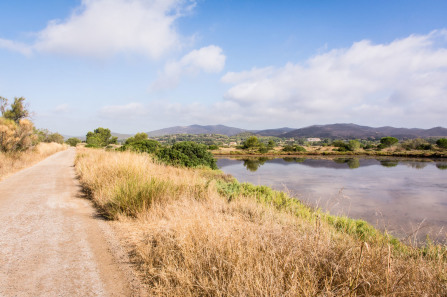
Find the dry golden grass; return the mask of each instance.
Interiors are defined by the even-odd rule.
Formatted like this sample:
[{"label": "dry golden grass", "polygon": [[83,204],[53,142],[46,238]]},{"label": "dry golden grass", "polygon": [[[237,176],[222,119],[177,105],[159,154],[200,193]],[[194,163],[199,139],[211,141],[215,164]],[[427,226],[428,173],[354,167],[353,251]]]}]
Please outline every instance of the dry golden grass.
[{"label": "dry golden grass", "polygon": [[90,191],[94,200],[106,215],[117,220],[123,236],[133,243],[131,254],[143,275],[150,294],[157,296],[447,296],[447,257],[445,248],[433,246],[423,249],[408,247],[406,253],[394,250],[394,246],[382,240],[369,240],[365,242],[354,236],[340,231],[323,220],[300,217],[286,208],[280,209],[267,203],[260,203],[258,197],[240,195],[232,199],[220,195],[216,188],[216,179],[220,174],[207,171],[176,168],[157,164],[149,156],[126,152],[120,153],[83,149],[78,156],[76,165],[82,184]]},{"label": "dry golden grass", "polygon": [[24,152],[18,152],[4,153],[0,152],[0,180],[18,171],[31,166],[38,162],[55,153],[68,148],[65,144],[51,143],[40,143],[34,148],[28,150]]}]

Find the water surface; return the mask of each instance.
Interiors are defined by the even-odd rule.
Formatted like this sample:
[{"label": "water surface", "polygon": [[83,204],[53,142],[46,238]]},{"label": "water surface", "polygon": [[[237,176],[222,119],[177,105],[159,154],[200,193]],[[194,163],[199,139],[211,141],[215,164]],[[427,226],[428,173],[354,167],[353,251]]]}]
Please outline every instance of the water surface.
[{"label": "water surface", "polygon": [[240,181],[271,186],[275,189],[288,191],[292,195],[309,204],[329,211],[333,214],[342,215],[364,219],[376,226],[402,238],[409,236],[423,240],[429,233],[431,238],[441,241],[447,240],[447,160],[426,160],[422,161],[405,159],[345,158],[323,159],[322,158],[307,158],[279,158],[275,159],[257,158],[240,159],[228,158],[219,158],[217,164],[221,170],[234,176]]}]

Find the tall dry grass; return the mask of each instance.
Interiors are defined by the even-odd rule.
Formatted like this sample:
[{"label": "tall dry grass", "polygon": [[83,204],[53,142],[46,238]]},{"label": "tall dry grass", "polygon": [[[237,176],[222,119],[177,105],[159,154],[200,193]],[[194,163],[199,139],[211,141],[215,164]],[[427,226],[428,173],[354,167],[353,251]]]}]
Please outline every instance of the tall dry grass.
[{"label": "tall dry grass", "polygon": [[106,216],[117,220],[124,237],[133,244],[131,253],[148,286],[149,294],[157,296],[447,296],[447,257],[445,247],[431,245],[423,249],[408,246],[405,253],[383,240],[369,239],[365,241],[316,216],[311,219],[302,216],[286,207],[280,208],[270,203],[262,203],[259,197],[243,194],[229,198],[217,190],[217,183],[230,178],[215,172],[176,168],[158,164],[148,156],[126,152],[120,153],[84,149],[77,155],[76,166],[82,183]]},{"label": "tall dry grass", "polygon": [[67,149],[67,145],[63,144],[55,143],[40,143],[35,147],[26,151],[22,152],[12,152],[6,153],[0,152],[0,180],[18,171],[31,166],[38,162],[55,153],[63,150]]}]

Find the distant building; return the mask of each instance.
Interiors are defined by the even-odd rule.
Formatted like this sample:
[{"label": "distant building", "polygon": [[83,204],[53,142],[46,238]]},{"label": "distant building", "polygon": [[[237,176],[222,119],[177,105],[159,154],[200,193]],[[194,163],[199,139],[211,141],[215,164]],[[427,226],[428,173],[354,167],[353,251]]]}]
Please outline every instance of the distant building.
[{"label": "distant building", "polygon": [[231,142],[230,141],[229,146],[237,146],[237,142]]},{"label": "distant building", "polygon": [[307,141],[310,142],[318,142],[322,140],[319,138],[307,138]]}]

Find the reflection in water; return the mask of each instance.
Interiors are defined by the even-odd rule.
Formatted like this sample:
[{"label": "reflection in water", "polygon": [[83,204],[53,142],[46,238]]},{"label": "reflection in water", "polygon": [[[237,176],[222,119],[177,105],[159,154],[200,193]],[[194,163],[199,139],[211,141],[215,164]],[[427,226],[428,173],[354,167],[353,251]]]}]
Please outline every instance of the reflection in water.
[{"label": "reflection in water", "polygon": [[426,167],[427,165],[427,163],[425,162],[406,162],[408,163],[404,163],[408,166],[415,169],[422,169]]},{"label": "reflection in water", "polygon": [[446,239],[443,227],[447,229],[447,162],[436,160],[425,162],[420,162],[412,160],[385,158],[354,158],[350,157],[330,159],[312,158],[289,158],[279,159],[255,158],[243,159],[218,159],[218,166],[226,173],[233,174],[239,181],[267,185],[279,190],[286,190],[294,196],[310,204],[329,211],[334,214],[342,214],[357,218],[361,218],[398,236],[404,236],[411,233],[423,222],[423,229],[416,233],[422,239],[426,239],[424,234],[431,233],[431,237],[440,240]]},{"label": "reflection in water", "polygon": [[[274,158],[262,157],[252,157],[240,159],[236,158],[232,160],[242,161],[245,168],[251,172],[255,172],[263,165],[267,162],[288,165],[285,163],[299,163],[300,165],[318,168],[350,169],[357,169],[363,167],[378,165],[390,168],[395,167],[402,164],[414,169],[424,169],[429,164],[433,164],[433,161],[412,161],[392,159],[366,159],[346,157],[341,158],[325,159],[300,158],[294,157]],[[447,162],[438,162],[434,163],[438,169],[443,170],[447,169]],[[221,162],[221,167],[225,167],[227,165]],[[220,160],[224,160],[221,157]]]},{"label": "reflection in water", "polygon": [[346,163],[350,169],[355,169],[360,167],[360,160],[357,158],[337,158],[333,160],[333,161],[339,164],[344,164]]},{"label": "reflection in water", "polygon": [[383,160],[379,162],[381,163],[380,164],[385,167],[395,167],[400,163],[397,161]]},{"label": "reflection in water", "polygon": [[256,158],[244,159],[243,162],[244,162],[243,164],[249,171],[253,172],[257,171],[259,167],[263,165],[268,159],[269,158],[261,157],[260,158]]},{"label": "reflection in water", "polygon": [[290,162],[301,163],[305,161],[307,159],[305,158],[298,158],[286,157],[282,159],[286,162]]}]

